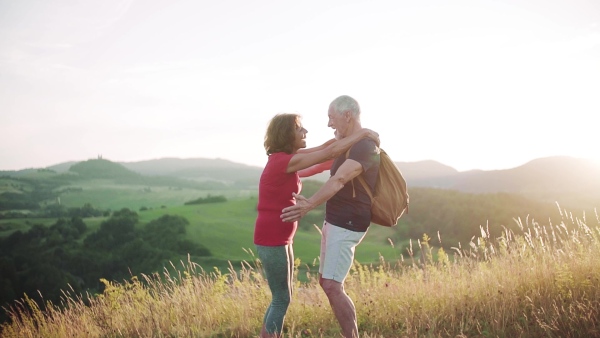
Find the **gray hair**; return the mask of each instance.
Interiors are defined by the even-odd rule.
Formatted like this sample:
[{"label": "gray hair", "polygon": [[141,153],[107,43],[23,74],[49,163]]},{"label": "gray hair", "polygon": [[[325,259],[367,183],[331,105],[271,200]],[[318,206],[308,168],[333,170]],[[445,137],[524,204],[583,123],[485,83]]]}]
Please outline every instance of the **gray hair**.
[{"label": "gray hair", "polygon": [[351,112],[352,116],[356,118],[360,118],[360,107],[357,101],[353,98],[347,95],[342,95],[333,100],[330,105],[336,113],[340,114],[346,111]]}]

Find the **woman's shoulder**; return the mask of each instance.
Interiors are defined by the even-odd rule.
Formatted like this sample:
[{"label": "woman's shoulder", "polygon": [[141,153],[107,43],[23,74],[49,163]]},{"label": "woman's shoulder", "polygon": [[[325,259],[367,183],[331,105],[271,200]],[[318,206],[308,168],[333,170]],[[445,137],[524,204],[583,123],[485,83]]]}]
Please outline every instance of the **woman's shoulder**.
[{"label": "woman's shoulder", "polygon": [[283,152],[277,152],[269,155],[268,164],[266,165],[271,166],[278,166],[287,167],[288,164],[291,159],[294,155],[295,154],[290,154]]},{"label": "woman's shoulder", "polygon": [[294,154],[290,154],[283,152],[277,152],[275,153],[271,153],[273,154],[269,155],[269,160],[279,160],[292,159],[290,158],[294,156]]},{"label": "woman's shoulder", "polygon": [[289,176],[287,175],[298,174],[296,173],[287,173],[287,168],[289,163],[291,159],[294,154],[288,154],[284,152],[278,152],[270,155],[267,163],[261,175],[262,179],[268,180],[269,181],[278,180],[281,178]]}]

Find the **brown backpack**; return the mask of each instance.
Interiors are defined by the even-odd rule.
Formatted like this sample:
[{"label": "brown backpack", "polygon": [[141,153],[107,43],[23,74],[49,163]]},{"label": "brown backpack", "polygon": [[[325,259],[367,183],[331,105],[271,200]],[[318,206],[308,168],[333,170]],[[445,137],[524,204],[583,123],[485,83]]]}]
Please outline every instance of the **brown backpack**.
[{"label": "brown backpack", "polygon": [[[379,172],[375,187],[375,193],[373,194],[362,176],[358,175],[358,179],[370,197],[372,202],[371,211],[372,213],[371,222],[380,225],[389,227],[397,225],[398,221],[405,211],[408,213],[409,197],[407,190],[407,184],[399,169],[386,152],[380,148],[380,163]],[[349,152],[346,155],[347,158]]]}]

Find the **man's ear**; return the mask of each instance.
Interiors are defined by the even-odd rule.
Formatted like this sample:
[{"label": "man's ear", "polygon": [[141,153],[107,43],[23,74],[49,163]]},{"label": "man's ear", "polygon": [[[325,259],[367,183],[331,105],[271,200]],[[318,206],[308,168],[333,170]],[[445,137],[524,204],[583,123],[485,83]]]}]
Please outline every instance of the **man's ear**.
[{"label": "man's ear", "polygon": [[349,122],[351,118],[351,112],[349,111],[345,111],[344,114],[347,121]]}]

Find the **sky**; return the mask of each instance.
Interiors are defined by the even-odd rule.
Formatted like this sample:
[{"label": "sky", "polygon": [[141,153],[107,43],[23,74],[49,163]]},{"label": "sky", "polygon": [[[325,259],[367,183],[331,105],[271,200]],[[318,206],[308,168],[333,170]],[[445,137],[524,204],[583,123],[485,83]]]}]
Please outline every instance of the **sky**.
[{"label": "sky", "polygon": [[0,0],[0,170],[41,168],[69,161],[82,161],[99,157],[117,162],[131,162],[168,157],[187,158],[218,158],[261,167],[267,162],[263,141],[267,123],[276,114],[285,112],[302,114],[309,148],[333,138],[333,130],[327,127],[327,110],[330,102],[339,95],[350,95],[360,103],[362,126],[379,132],[382,147],[396,162],[437,161],[461,171],[509,169],[546,156],[569,156],[600,161],[597,117],[600,112],[600,0],[461,0],[383,1],[319,0],[293,1],[115,0],[91,1],[55,0]]}]

